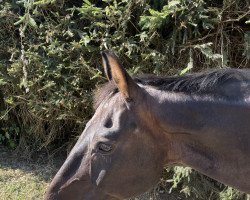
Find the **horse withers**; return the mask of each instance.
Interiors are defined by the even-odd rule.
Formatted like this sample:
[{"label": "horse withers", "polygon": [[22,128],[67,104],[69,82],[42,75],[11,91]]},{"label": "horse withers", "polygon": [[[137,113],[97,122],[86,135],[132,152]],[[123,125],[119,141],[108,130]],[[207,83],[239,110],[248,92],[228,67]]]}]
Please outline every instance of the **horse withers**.
[{"label": "horse withers", "polygon": [[191,167],[212,178],[250,194],[250,81],[250,70],[222,69],[203,73],[199,73],[178,77],[160,77],[154,76],[131,78],[121,64],[117,56],[110,51],[102,52],[103,63],[106,75],[109,80],[107,84],[100,88],[95,97],[95,114],[89,122],[66,160],[52,181],[45,196],[45,200],[110,200],[130,198],[145,192],[155,185],[159,180],[164,166],[178,164]]}]

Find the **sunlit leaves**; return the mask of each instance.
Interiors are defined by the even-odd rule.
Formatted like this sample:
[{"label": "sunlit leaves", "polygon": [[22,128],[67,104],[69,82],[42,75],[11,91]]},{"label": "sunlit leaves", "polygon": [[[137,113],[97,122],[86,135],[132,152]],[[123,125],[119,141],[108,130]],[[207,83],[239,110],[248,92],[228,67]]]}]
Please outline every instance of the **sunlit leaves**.
[{"label": "sunlit leaves", "polygon": [[148,15],[143,15],[140,19],[140,23],[139,23],[143,30],[148,29],[152,31],[156,29],[164,27],[168,23],[172,23],[180,30],[184,28],[185,29],[198,28],[198,24],[201,24],[204,29],[214,28],[214,23],[219,20],[215,17],[216,10],[210,10],[209,8],[205,8],[205,2],[200,0],[190,1],[185,0],[179,1],[169,1],[167,5],[163,6],[163,8],[159,11],[152,9],[148,9]]},{"label": "sunlit leaves", "polygon": [[204,55],[208,58],[213,60],[217,60],[222,58],[222,55],[221,54],[213,53],[212,50],[211,45],[212,47],[212,43],[204,43],[206,44],[196,45],[195,44],[194,48],[199,49],[203,54]]}]

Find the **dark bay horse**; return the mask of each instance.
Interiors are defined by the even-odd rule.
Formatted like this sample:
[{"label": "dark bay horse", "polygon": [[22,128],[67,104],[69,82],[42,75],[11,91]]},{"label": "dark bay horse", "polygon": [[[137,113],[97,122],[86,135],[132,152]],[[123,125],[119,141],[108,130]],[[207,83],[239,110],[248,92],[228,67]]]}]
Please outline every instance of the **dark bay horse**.
[{"label": "dark bay horse", "polygon": [[87,124],[85,129],[63,165],[54,178],[46,194],[45,200],[111,200],[129,198],[145,192],[157,183],[161,175],[162,170],[165,165],[178,164],[191,167],[212,178],[250,194],[250,70],[224,69],[178,77],[145,77],[131,78],[122,66],[117,56],[110,51],[102,52],[103,63],[109,82],[100,89],[96,97],[95,106],[95,114]]}]

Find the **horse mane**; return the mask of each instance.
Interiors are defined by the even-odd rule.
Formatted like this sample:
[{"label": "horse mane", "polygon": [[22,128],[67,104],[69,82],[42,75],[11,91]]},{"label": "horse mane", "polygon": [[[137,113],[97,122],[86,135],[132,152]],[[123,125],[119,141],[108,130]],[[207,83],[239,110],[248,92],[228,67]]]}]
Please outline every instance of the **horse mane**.
[{"label": "horse mane", "polygon": [[[244,81],[248,80],[243,71],[238,69],[225,68],[227,69],[220,69],[212,70],[204,72],[188,74],[183,76],[158,76],[149,74],[147,75],[141,75],[133,77],[134,81],[139,84],[147,86],[152,86],[159,90],[176,92],[180,92],[188,94],[211,94],[217,91],[218,88],[222,86],[229,81],[232,82]],[[96,90],[94,98],[94,108],[97,108],[100,104],[108,95],[117,93],[118,91],[113,81],[110,81]]]}]

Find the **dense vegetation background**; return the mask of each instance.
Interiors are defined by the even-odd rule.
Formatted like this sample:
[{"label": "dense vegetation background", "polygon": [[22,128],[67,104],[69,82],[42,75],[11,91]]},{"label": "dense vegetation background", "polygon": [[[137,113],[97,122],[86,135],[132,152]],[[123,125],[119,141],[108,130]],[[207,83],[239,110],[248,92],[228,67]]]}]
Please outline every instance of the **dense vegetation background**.
[{"label": "dense vegetation background", "polygon": [[[106,81],[102,73],[100,58],[100,50],[107,49],[113,49],[119,54],[124,65],[131,73],[179,74],[210,68],[234,67],[239,68],[250,68],[250,4],[249,0],[140,0],[22,0],[0,0],[0,143],[14,148],[18,148],[24,153],[45,150],[51,152],[53,150],[70,149],[83,129],[86,123],[92,114],[92,92],[96,85]],[[243,194],[220,184],[187,168],[175,167],[169,172],[165,171],[165,175],[160,184],[160,190],[176,189],[196,199],[242,199],[247,197]]]}]

